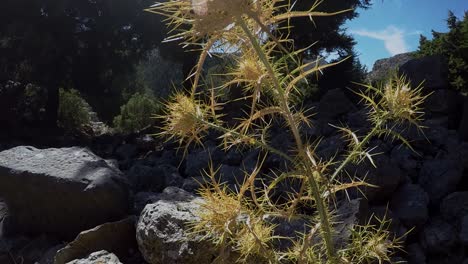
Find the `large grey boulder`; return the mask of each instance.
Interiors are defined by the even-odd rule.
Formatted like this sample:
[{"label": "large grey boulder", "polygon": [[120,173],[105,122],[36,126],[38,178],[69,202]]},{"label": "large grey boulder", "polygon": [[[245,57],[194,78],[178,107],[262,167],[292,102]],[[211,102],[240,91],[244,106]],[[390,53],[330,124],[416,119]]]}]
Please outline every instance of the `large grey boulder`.
[{"label": "large grey boulder", "polygon": [[402,65],[399,70],[400,74],[403,74],[407,76],[411,82],[412,87],[417,87],[420,83],[424,81],[424,89],[427,91],[434,91],[438,89],[447,89],[448,85],[448,67],[446,59],[442,56],[438,55],[434,55],[432,56],[428,56],[411,60]]},{"label": "large grey boulder", "polygon": [[150,264],[181,263],[211,263],[217,251],[209,241],[200,241],[200,237],[190,236],[188,233],[188,224],[198,219],[195,213],[199,208],[201,199],[181,189],[174,187],[167,187],[154,203],[146,205],[139,218],[136,230],[136,236],[139,248],[145,260]]},{"label": "large grey boulder", "polygon": [[118,258],[117,256],[104,250],[96,252],[95,252],[91,254],[87,257],[82,259],[77,259],[69,262],[66,264],[118,264],[122,264]]},{"label": "large grey boulder", "polygon": [[77,147],[57,149],[39,149],[32,147],[19,146],[0,153],[0,197],[4,198],[8,206],[9,214],[4,224],[4,230],[9,234],[17,232],[32,234],[51,234],[65,238],[72,238],[81,231],[91,228],[103,223],[120,219],[127,214],[129,207],[129,198],[128,187],[120,171],[106,163],[107,162],[86,149]]},{"label": "large grey boulder", "polygon": [[443,56],[434,55],[432,56],[428,56],[411,60],[402,65],[399,69],[399,73],[407,76],[411,82],[412,87],[416,87],[424,81],[424,89],[429,92],[430,91],[434,91],[438,89],[447,89],[448,85],[448,66],[446,61]]}]

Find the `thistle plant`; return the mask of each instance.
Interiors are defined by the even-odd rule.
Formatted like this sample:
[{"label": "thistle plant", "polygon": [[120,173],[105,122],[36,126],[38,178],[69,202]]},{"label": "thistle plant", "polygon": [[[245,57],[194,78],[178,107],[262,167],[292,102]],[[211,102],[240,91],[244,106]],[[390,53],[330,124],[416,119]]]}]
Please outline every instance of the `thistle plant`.
[{"label": "thistle plant", "polygon": [[[189,77],[192,81],[191,90],[184,92],[177,92],[167,104],[161,135],[178,140],[185,153],[191,144],[203,144],[203,138],[211,129],[220,132],[220,147],[226,150],[235,147],[260,148],[262,154],[253,170],[245,172],[244,180],[235,188],[230,188],[218,179],[218,170],[212,166],[206,171],[207,181],[200,187],[200,195],[205,199],[199,212],[200,221],[193,223],[192,230],[210,240],[219,247],[220,253],[217,262],[226,263],[234,255],[237,262],[248,263],[382,263],[390,260],[393,252],[401,247],[401,240],[392,236],[385,228],[388,220],[382,219],[378,227],[369,223],[363,226],[355,225],[344,243],[338,242],[339,212],[336,207],[338,195],[351,188],[374,187],[361,179],[351,177],[346,171],[347,165],[368,160],[373,164],[373,151],[368,144],[372,138],[385,136],[409,144],[395,128],[410,124],[420,128],[419,123],[422,117],[420,106],[425,98],[421,92],[421,87],[411,88],[405,78],[396,76],[382,87],[365,86],[363,90],[357,92],[368,109],[368,118],[372,124],[372,129],[364,135],[359,135],[345,126],[332,125],[342,132],[348,140],[348,151],[345,156],[323,161],[315,152],[316,142],[311,142],[302,135],[300,127],[311,125],[310,110],[298,107],[296,103],[302,92],[298,87],[309,76],[335,64],[319,65],[318,61],[303,63],[300,57],[305,50],[294,50],[292,40],[286,35],[278,34],[278,29],[289,28],[290,20],[299,17],[308,17],[312,22],[316,17],[331,16],[350,11],[346,10],[329,13],[315,11],[322,1],[313,2],[309,10],[292,11],[293,3],[286,0],[173,0],[155,4],[146,11],[166,16],[171,35],[166,41],[181,40],[183,47],[199,50],[200,56]],[[202,92],[200,81],[205,61],[217,44],[236,50],[229,55],[235,57],[236,65],[225,74],[229,80],[219,87],[210,87],[208,96]],[[218,101],[223,89],[243,89],[250,103],[244,117],[233,126],[227,126],[222,117],[223,104]],[[272,121],[281,122],[294,140],[294,148],[289,151],[283,151],[272,146],[268,141]],[[288,221],[301,218],[307,225],[303,234],[293,234],[289,237],[275,235],[276,225],[267,220],[271,216]],[[274,179],[266,179],[261,173],[266,156],[273,154],[281,157],[287,164],[287,171],[273,172]],[[280,185],[294,182],[298,187],[284,194],[285,199],[279,200],[273,198],[274,193],[279,191]],[[289,241],[291,246],[287,250],[277,247],[277,241]]]}]

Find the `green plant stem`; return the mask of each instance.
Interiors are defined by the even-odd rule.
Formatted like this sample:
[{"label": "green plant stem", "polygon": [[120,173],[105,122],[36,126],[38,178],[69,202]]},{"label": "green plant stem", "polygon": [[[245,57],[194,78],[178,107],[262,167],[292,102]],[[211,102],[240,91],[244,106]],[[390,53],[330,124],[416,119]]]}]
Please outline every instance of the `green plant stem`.
[{"label": "green plant stem", "polygon": [[355,148],[351,154],[346,157],[346,158],[334,172],[330,178],[330,182],[334,182],[333,181],[346,166],[353,160],[355,155],[355,151],[360,149],[367,144],[370,139],[375,135],[377,131],[379,131],[383,121],[380,122],[376,124],[376,125],[366,136]]},{"label": "green plant stem", "polygon": [[[275,86],[276,91],[279,95],[279,99],[280,106],[283,110],[285,118],[294,136],[298,149],[299,155],[304,162],[307,161],[307,155],[305,152],[298,128],[296,127],[293,115],[290,110],[288,103],[287,96],[281,86],[268,59],[262,49],[256,38],[248,28],[244,20],[240,16],[237,21],[246,34],[260,59],[265,66]],[[329,218],[325,206],[325,202],[322,198],[317,181],[314,179],[318,176],[318,172],[312,170],[312,169],[306,162],[304,166],[308,175],[308,181],[313,193],[317,208],[320,218],[323,237],[326,245],[327,253],[330,263],[336,263],[336,252],[333,244],[331,228]]]},{"label": "green plant stem", "polygon": [[[267,150],[282,157],[283,158],[291,162],[295,161],[285,153],[262,142],[255,139],[253,139],[252,143],[256,146]],[[204,120],[199,120],[203,123],[211,128],[224,133],[230,133],[241,138],[246,136],[242,134],[232,130],[223,127],[214,123]]]}]

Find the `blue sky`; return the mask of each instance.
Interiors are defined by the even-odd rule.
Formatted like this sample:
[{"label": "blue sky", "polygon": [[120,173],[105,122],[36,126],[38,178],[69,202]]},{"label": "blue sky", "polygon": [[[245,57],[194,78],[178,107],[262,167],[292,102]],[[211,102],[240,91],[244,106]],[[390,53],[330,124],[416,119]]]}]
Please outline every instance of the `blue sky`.
[{"label": "blue sky", "polygon": [[364,10],[359,9],[359,17],[349,22],[345,25],[347,31],[353,35],[357,43],[355,48],[361,61],[370,71],[375,60],[392,56],[400,53],[417,50],[419,42],[419,35],[422,34],[431,39],[431,30],[442,32],[447,32],[447,27],[445,22],[449,9],[453,11],[457,17],[462,18],[465,10],[468,10],[468,0],[373,0],[371,8]]}]

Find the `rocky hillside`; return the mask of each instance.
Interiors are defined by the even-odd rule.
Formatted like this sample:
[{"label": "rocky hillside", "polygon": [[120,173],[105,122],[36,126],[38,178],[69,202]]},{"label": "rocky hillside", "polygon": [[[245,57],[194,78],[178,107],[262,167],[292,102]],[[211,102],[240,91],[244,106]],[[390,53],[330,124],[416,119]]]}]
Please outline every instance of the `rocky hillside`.
[{"label": "rocky hillside", "polygon": [[[208,136],[205,147],[191,148],[183,159],[173,143],[163,143],[148,135],[141,133],[128,136],[104,134],[83,142],[75,141],[76,146],[64,147],[25,146],[21,142],[3,141],[0,146],[0,263],[81,264],[96,263],[210,263],[217,253],[211,244],[195,236],[188,236],[187,222],[198,219],[195,213],[201,201],[197,194],[198,182],[202,181],[201,171],[206,168],[211,160],[218,167],[220,180],[231,186],[242,180],[244,170],[253,170],[260,152],[254,149],[223,151],[219,149],[216,135]],[[468,99],[452,91],[446,80],[444,62],[438,57],[428,57],[416,60],[401,55],[394,59],[406,75],[416,84],[425,79],[425,92],[432,92],[425,105],[426,115],[424,134],[414,130],[401,131],[410,141],[415,151],[403,147],[401,142],[376,139],[371,144],[380,155],[375,158],[377,169],[370,164],[364,164],[348,169],[380,188],[369,188],[349,193],[351,201],[343,200],[340,207],[343,225],[339,237],[345,239],[350,227],[368,219],[370,215],[387,216],[392,219],[391,232],[399,236],[405,234],[405,251],[395,256],[395,260],[403,260],[413,264],[468,263]],[[329,124],[347,123],[352,130],[365,131],[369,126],[363,106],[355,104],[341,88],[328,91],[320,101],[306,103],[318,113],[313,118],[313,126],[301,130],[310,139],[322,138],[316,153],[325,160],[345,152],[345,142],[341,134]],[[287,151],[292,141],[282,127],[276,127],[271,137],[271,145]],[[275,231],[279,235],[302,231],[303,223],[295,220],[283,221]],[[270,169],[281,169],[284,163],[278,156],[269,156],[261,170],[267,178]]]}]

